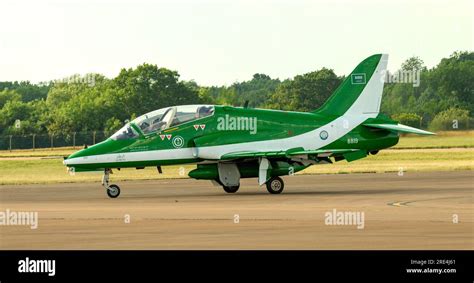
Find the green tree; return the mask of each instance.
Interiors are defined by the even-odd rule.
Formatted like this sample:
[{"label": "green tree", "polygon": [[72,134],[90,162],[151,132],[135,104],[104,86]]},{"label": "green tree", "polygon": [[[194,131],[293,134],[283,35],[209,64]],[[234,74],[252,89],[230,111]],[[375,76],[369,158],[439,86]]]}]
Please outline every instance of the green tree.
[{"label": "green tree", "polygon": [[[19,82],[0,82],[0,134],[15,134],[47,132],[58,134],[68,134],[72,132],[105,130],[110,133],[122,126],[124,122],[149,111],[172,105],[203,103],[208,104],[223,104],[239,106],[248,100],[250,107],[266,107],[287,110],[310,111],[320,107],[344,79],[336,76],[332,70],[324,68],[317,71],[297,76],[282,82],[267,75],[256,73],[249,81],[236,82],[229,86],[199,86],[195,81],[180,81],[178,72],[148,64],[143,64],[135,68],[123,69],[116,78],[109,79],[99,74],[88,74],[82,77],[77,75],[61,80],[48,83],[33,84],[27,81]],[[418,127],[420,118],[423,126],[435,129],[452,129],[453,120],[457,120],[459,128],[467,128],[474,111],[474,52],[459,51],[446,58],[441,59],[439,64],[428,70],[420,57],[410,57],[399,68],[406,71],[421,70],[421,84],[415,88],[412,84],[394,83],[385,85],[382,103],[382,111],[403,123]],[[21,127],[14,126],[17,120],[21,121]]]},{"label": "green tree", "polygon": [[439,130],[450,130],[465,129],[469,129],[471,119],[469,115],[469,110],[461,109],[453,107],[441,112],[437,114],[431,122],[429,126],[430,130],[436,131]]},{"label": "green tree", "polygon": [[33,84],[28,81],[16,82],[0,82],[0,91],[5,90],[14,90],[21,95],[21,99],[23,102],[27,102],[31,101],[36,100],[46,99],[50,84],[43,83],[37,84]]},{"label": "green tree", "polygon": [[39,124],[36,123],[37,119],[34,117],[35,111],[35,106],[32,102],[26,103],[19,100],[10,100],[1,108],[0,113],[0,129],[3,129],[3,134],[29,134],[38,132],[40,128]]},{"label": "green tree", "polygon": [[242,105],[247,101],[249,102],[249,107],[262,107],[273,93],[274,93],[281,82],[277,79],[273,79],[267,75],[258,73],[253,75],[252,80],[239,83],[234,83],[230,88],[234,90],[235,95],[232,104],[237,106]]},{"label": "green tree", "polygon": [[474,76],[474,52],[455,52],[448,58],[443,58],[437,66],[429,70],[424,67],[423,62],[419,57],[411,57],[402,64],[402,70],[421,69],[420,80],[420,87],[414,87],[410,84],[403,84],[401,83],[385,85],[381,109],[386,114],[391,115],[402,113],[414,113],[422,117],[422,126],[427,127],[437,114],[451,108],[458,108],[467,109],[472,116],[474,109],[474,82],[472,79]]},{"label": "green tree", "polygon": [[333,71],[329,69],[323,68],[324,69],[302,75],[298,75],[292,80],[286,80],[279,85],[275,93],[269,97],[268,107],[276,109],[299,111],[311,111],[320,107],[329,97],[341,83],[342,79],[335,75]]},{"label": "green tree", "polygon": [[124,123],[118,119],[114,117],[110,117],[105,123],[105,127],[104,130],[107,136],[109,136],[116,132],[117,131],[122,127]]},{"label": "green tree", "polygon": [[6,103],[10,101],[21,101],[21,96],[18,92],[14,90],[5,89],[1,91],[0,92],[0,109],[3,108]]},{"label": "green tree", "polygon": [[155,65],[147,64],[143,64],[134,69],[123,69],[118,76],[114,80],[116,91],[116,95],[115,99],[117,99],[123,112],[130,117],[133,114],[140,115],[153,110],[167,106],[199,103],[198,88],[190,88],[188,84],[179,80],[179,74],[175,71],[164,68],[159,68]]},{"label": "green tree", "polygon": [[429,83],[431,87],[435,88],[440,101],[447,101],[450,103],[444,107],[455,107],[467,109],[472,114],[474,110],[474,52],[455,52],[448,58],[442,59],[438,66],[432,70]]},{"label": "green tree", "polygon": [[421,127],[421,125],[422,117],[416,114],[412,113],[402,113],[398,114],[394,114],[391,118],[396,121],[397,121],[402,124],[414,127]]},{"label": "green tree", "polygon": [[425,70],[426,70],[426,68],[422,59],[417,56],[413,56],[403,62],[401,66],[401,69],[405,71],[420,70],[420,71]]}]

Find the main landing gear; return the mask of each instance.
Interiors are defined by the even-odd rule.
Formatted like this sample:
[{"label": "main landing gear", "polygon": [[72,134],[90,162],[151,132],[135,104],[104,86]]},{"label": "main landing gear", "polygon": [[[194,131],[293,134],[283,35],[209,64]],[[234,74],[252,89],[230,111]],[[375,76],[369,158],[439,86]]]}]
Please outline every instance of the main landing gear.
[{"label": "main landing gear", "polygon": [[270,194],[279,194],[283,191],[284,187],[284,183],[282,179],[280,177],[276,176],[271,178],[266,182],[266,186],[267,190]]},{"label": "main landing gear", "polygon": [[112,171],[111,169],[105,169],[104,171],[104,175],[102,180],[102,184],[105,188],[107,192],[107,195],[111,198],[117,198],[120,194],[120,187],[117,185],[113,184],[109,185],[109,176]]},{"label": "main landing gear", "polygon": [[[282,179],[280,177],[276,176],[271,178],[266,182],[266,186],[267,190],[270,194],[279,194],[283,191],[284,187],[284,183]],[[222,185],[222,183],[217,180],[216,180],[223,188],[223,190],[227,193],[236,193],[239,189],[240,185],[234,186],[226,186]]]}]

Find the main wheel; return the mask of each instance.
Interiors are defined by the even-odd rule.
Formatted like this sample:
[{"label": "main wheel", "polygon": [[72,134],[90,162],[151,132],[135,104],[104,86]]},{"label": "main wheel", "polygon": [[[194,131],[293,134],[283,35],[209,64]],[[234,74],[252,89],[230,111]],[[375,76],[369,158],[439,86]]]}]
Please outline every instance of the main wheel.
[{"label": "main wheel", "polygon": [[238,185],[236,186],[223,186],[224,191],[228,193],[236,193],[238,190],[240,186]]},{"label": "main wheel", "polygon": [[284,187],[284,183],[282,179],[281,178],[277,176],[278,177],[273,177],[269,180],[267,181],[266,186],[269,193],[274,194],[279,194],[283,191]]},{"label": "main wheel", "polygon": [[119,196],[120,194],[120,189],[118,185],[112,184],[107,189],[107,195],[111,198],[115,198]]}]

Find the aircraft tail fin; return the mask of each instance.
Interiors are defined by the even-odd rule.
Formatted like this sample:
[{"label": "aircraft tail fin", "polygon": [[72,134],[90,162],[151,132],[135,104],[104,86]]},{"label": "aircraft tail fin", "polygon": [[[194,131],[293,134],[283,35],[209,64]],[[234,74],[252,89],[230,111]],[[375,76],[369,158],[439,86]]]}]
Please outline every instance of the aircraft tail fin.
[{"label": "aircraft tail fin", "polygon": [[329,116],[340,116],[346,113],[351,115],[372,114],[378,114],[380,109],[385,74],[387,66],[388,54],[377,54],[369,57],[362,61],[343,82],[321,107],[312,112]]}]

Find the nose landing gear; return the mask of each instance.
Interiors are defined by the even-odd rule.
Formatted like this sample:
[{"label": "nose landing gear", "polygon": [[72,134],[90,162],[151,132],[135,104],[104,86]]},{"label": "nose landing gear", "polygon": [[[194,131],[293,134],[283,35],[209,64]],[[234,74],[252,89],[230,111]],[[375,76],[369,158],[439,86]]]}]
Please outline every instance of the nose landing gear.
[{"label": "nose landing gear", "polygon": [[112,170],[108,168],[107,167],[104,171],[104,175],[102,180],[102,184],[106,190],[107,191],[107,195],[111,198],[117,198],[120,194],[120,188],[118,185],[112,184],[109,185],[109,176],[112,172]]}]

